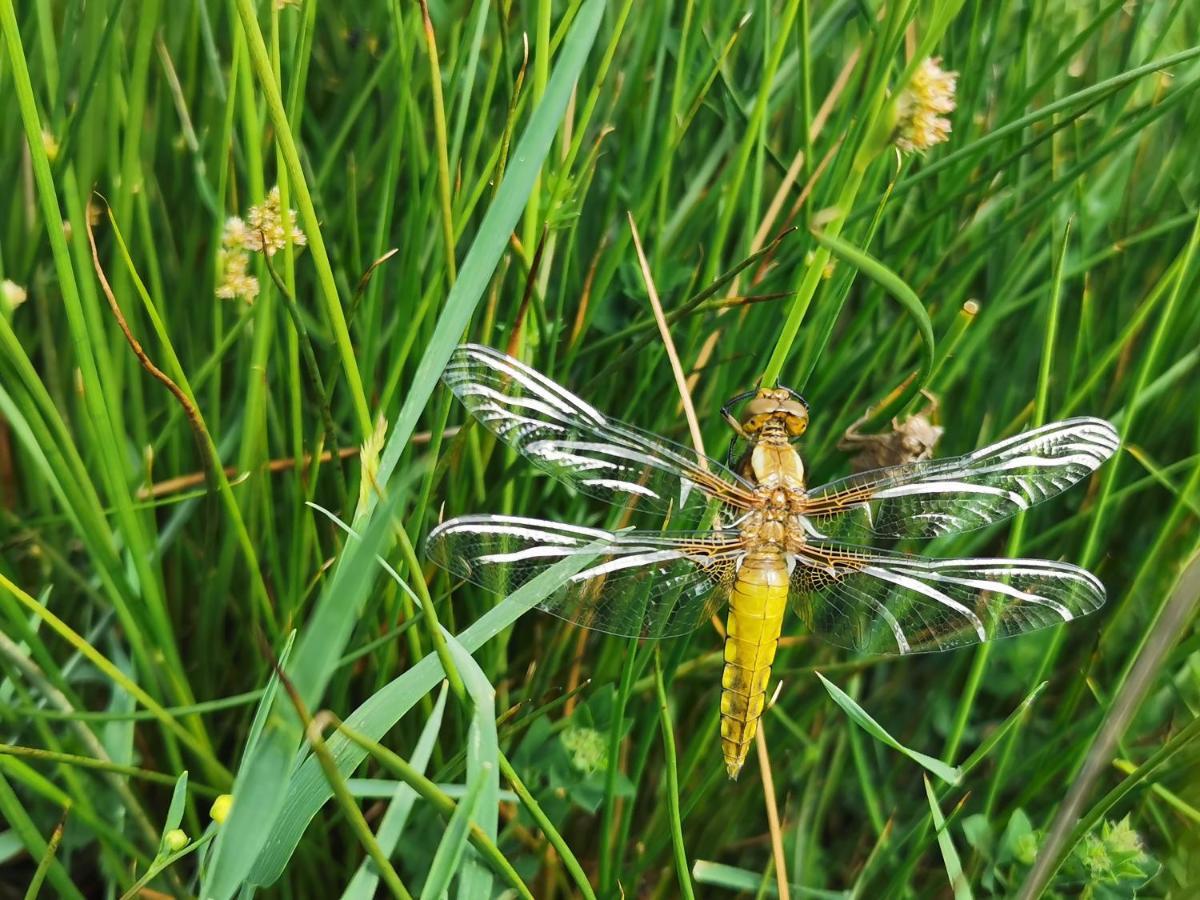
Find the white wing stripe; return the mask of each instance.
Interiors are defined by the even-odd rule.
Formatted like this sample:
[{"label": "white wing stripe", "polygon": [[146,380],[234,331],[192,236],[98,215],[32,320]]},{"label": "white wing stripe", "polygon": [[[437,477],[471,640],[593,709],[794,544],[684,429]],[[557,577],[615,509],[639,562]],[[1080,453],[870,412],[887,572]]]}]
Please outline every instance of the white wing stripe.
[{"label": "white wing stripe", "polygon": [[1022,468],[1064,468],[1070,465],[1080,465],[1092,472],[1107,458],[1089,454],[1077,453],[1068,456],[1054,457],[1042,457],[1026,455],[1007,458],[993,465],[974,466],[960,470],[965,474],[976,475],[988,473],[1009,471]]},{"label": "white wing stripe", "polygon": [[[534,410],[555,421],[570,424],[570,417],[562,413],[561,409],[528,396],[516,396],[503,394],[487,386],[471,381],[462,388],[461,397],[485,397],[490,403],[480,404],[479,409],[494,410],[503,415],[516,415],[504,407],[509,406]],[[561,431],[562,429],[551,422],[543,422],[541,423]]]},{"label": "white wing stripe", "polygon": [[1023,432],[977,450],[968,455],[966,459],[981,459],[989,456],[1019,451],[1027,447],[1040,444],[1053,443],[1059,439],[1071,437],[1081,438],[1089,443],[1115,450],[1119,443],[1119,437],[1109,423],[1100,419],[1086,417],[1054,422],[1029,431]]},{"label": "white wing stripe", "polygon": [[911,647],[898,620],[884,604],[873,598],[868,597],[868,599],[880,615],[888,624],[896,640],[899,654],[903,655],[911,652]]},{"label": "white wing stripe", "polygon": [[1039,577],[1051,577],[1078,582],[1086,585],[1097,593],[1104,595],[1104,585],[1093,574],[1070,563],[1047,560],[978,558],[963,557],[946,559],[927,558],[910,560],[902,558],[883,558],[887,565],[918,575],[929,573],[939,569],[972,569],[982,575],[987,575],[997,578],[1009,575],[1017,575]]},{"label": "white wing stripe", "polygon": [[528,445],[528,449],[532,450],[536,445],[545,443],[564,450],[577,450],[609,455],[629,461],[664,469],[663,461],[652,456],[615,444],[608,444],[596,442],[567,440],[556,440],[552,441],[541,441]]},{"label": "white wing stripe", "polygon": [[[478,526],[447,528],[441,531],[445,533],[496,534],[504,534],[516,537],[522,537],[552,543],[574,545],[578,544],[578,539],[571,537],[566,537],[543,531],[538,531],[517,527],[493,525],[476,525]],[[436,534],[441,532],[432,532]]]},{"label": "white wing stripe", "polygon": [[584,414],[596,424],[603,425],[606,421],[604,416],[584,401],[520,361],[481,345],[467,344],[463,348],[471,358],[493,369],[504,372],[523,384],[531,390],[542,395],[564,409],[573,409]]},{"label": "white wing stripe", "polygon": [[981,621],[975,613],[967,607],[952,598],[917,579],[876,566],[865,566],[862,571],[886,581],[922,594],[955,611],[970,620],[981,642],[987,640],[987,634]]},{"label": "white wing stripe", "polygon": [[572,576],[570,580],[576,582],[588,580],[611,572],[685,557],[687,555],[679,550],[659,550],[636,555],[619,557],[581,571]]},{"label": "white wing stripe", "polygon": [[578,554],[586,551],[586,547],[574,546],[565,547],[555,546],[535,546],[521,550],[505,553],[484,554],[475,558],[474,563],[493,564],[516,562],[534,558],[565,557]]},{"label": "white wing stripe", "polygon": [[659,498],[659,494],[643,485],[619,479],[595,478],[581,479],[582,484],[592,485],[654,498]]},{"label": "white wing stripe", "polygon": [[474,516],[452,519],[441,524],[431,531],[430,537],[442,532],[473,533],[505,533],[553,542],[565,542],[575,538],[564,538],[559,532],[581,535],[592,540],[614,540],[617,536],[612,532],[575,525],[532,518],[491,514],[482,514]]},{"label": "white wing stripe", "polygon": [[1073,613],[1063,604],[1058,601],[1043,596],[1022,591],[1009,585],[996,581],[933,574],[929,572],[927,576],[941,582],[961,585],[974,588],[982,591],[990,591],[1012,597],[1019,600],[1047,607],[1053,610],[1066,621],[1071,621],[1074,617]]},{"label": "white wing stripe", "polygon": [[871,500],[887,499],[895,497],[936,493],[978,493],[1005,497],[1020,509],[1027,509],[1030,505],[1026,498],[1015,492],[991,486],[974,484],[962,481],[938,481],[898,485],[884,489],[875,493]]},{"label": "white wing stripe", "polygon": [[592,406],[541,373],[519,360],[480,345],[472,345],[478,350],[495,360],[500,360],[510,368],[514,367],[534,379],[546,392],[559,397],[569,405],[593,420],[596,425],[606,425],[606,417]]},{"label": "white wing stripe", "polygon": [[[500,354],[494,354],[486,348],[475,345],[465,345],[463,349],[468,359],[517,382],[534,394],[543,398],[563,411],[570,412],[571,406],[546,388],[537,374],[519,368],[516,360]],[[457,364],[452,360],[446,371],[448,375],[462,373],[464,381],[471,383],[472,369],[469,365]]]}]

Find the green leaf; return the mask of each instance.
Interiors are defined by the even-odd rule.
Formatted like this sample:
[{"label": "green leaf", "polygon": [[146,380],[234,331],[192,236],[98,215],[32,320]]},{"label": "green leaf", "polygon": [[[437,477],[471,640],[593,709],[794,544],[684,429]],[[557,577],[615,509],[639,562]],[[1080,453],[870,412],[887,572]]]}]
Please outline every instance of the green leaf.
[{"label": "green leaf", "polygon": [[[280,876],[308,824],[332,794],[324,775],[315,759],[308,758],[296,771],[287,786],[283,808],[250,874],[251,883],[263,885],[270,884]],[[377,692],[344,720],[348,727],[375,740],[379,739],[445,676],[436,654],[430,654]],[[457,639],[467,651],[473,653],[560,587],[571,575],[585,567],[594,556],[586,554],[565,559],[520,588],[458,635]],[[342,735],[333,735],[326,743],[344,776],[352,772],[366,756],[366,751]]]},{"label": "green leaf", "polygon": [[949,784],[956,785],[960,782],[962,774],[960,769],[949,765],[937,759],[906,747],[894,738],[851,698],[818,672],[817,675],[833,699],[850,717],[854,722],[879,741],[909,757],[930,772]]},{"label": "green leaf", "polygon": [[[48,846],[47,840],[42,836],[21,800],[0,771],[0,817],[13,828],[9,833],[15,835],[25,851],[34,859],[40,859],[45,856]],[[76,900],[84,900],[83,895],[71,880],[70,876],[59,859],[55,858],[49,863],[48,878],[60,896]]]},{"label": "green leaf", "polygon": [[[458,871],[460,862],[467,845],[469,826],[489,776],[487,767],[469,778],[466,796],[457,806],[434,856],[422,895],[423,899],[437,900],[447,895],[450,882]],[[471,895],[464,892],[460,895],[467,897],[488,895]]]},{"label": "green leaf", "polygon": [[184,813],[187,797],[188,772],[184,770],[179,777],[176,782],[166,818],[163,825],[158,852],[159,857],[169,852],[165,842],[167,833],[179,827]]},{"label": "green leaf", "polygon": [[880,406],[872,409],[869,422],[882,422],[903,410],[928,382],[932,372],[936,350],[932,324],[927,311],[917,295],[901,277],[874,257],[833,234],[818,232],[813,233],[814,239],[842,259],[850,263],[888,291],[901,305],[913,320],[921,340],[922,352],[919,371],[903,390],[890,395]]},{"label": "green leaf", "polygon": [[1049,682],[1043,681],[1036,686],[1022,701],[1000,726],[989,733],[987,737],[971,755],[961,764],[960,771],[965,774],[973,770],[1009,732],[1022,720],[1036,698],[1046,687]]},{"label": "green leaf", "polygon": [[[468,799],[477,779],[481,782],[476,800],[482,810],[478,816],[472,816],[483,831],[494,843],[497,839],[499,807],[499,750],[496,723],[495,690],[471,654],[448,632],[442,629],[453,661],[460,673],[473,705],[472,719],[467,736]],[[464,898],[489,897],[492,893],[493,874],[471,853],[463,863],[459,884],[459,896]],[[456,817],[469,801],[463,801],[455,812]]]},{"label": "green leaf", "polygon": [[[404,782],[399,782],[393,795],[392,800],[376,831],[376,839],[382,851],[390,857],[397,845],[417,796],[416,792]],[[444,680],[436,703],[422,730],[410,762],[417,772],[424,774],[433,750],[442,721],[448,694],[448,684]],[[342,896],[342,900],[371,900],[375,895],[379,877],[369,859],[364,859]]]},{"label": "green leaf", "polygon": [[[763,873],[744,869],[729,865],[702,860],[697,860],[692,867],[692,875],[697,883],[713,885],[737,892],[750,892],[759,896],[778,897],[778,889],[774,878],[764,879]],[[834,891],[803,887],[789,884],[789,890],[793,896],[816,898],[820,900],[847,900],[853,896],[850,891]]]},{"label": "green leaf", "polygon": [[937,839],[949,881],[956,900],[972,900],[972,894],[962,869],[961,863],[942,814],[932,787],[927,776],[923,776],[924,783],[933,821],[937,834]]},{"label": "green leaf", "polygon": [[593,43],[605,9],[604,0],[587,0],[580,10],[564,42],[547,88],[514,150],[510,164],[450,290],[434,332],[421,359],[381,459],[377,478],[385,488],[414,430],[419,417],[453,351],[462,336],[525,207]]},{"label": "green leaf", "polygon": [[[281,789],[286,784],[294,753],[290,728],[286,733],[277,713],[272,712],[278,688],[278,674],[273,673],[257,706],[243,756],[231,793],[234,799],[229,816],[220,826],[205,873],[201,896],[217,899],[231,896],[240,886],[267,834],[283,800]],[[279,657],[280,667],[285,666],[296,636],[294,631],[289,636]]]}]

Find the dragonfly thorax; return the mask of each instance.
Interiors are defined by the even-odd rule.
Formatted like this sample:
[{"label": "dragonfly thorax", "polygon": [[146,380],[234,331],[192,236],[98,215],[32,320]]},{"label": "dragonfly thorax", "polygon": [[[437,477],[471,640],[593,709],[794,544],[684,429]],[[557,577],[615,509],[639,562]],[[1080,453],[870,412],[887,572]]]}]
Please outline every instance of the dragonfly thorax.
[{"label": "dragonfly thorax", "polygon": [[802,492],[804,488],[804,466],[797,451],[787,442],[770,442],[761,439],[753,446],[742,472],[751,478],[760,488],[781,489],[791,492]]},{"label": "dragonfly thorax", "polygon": [[804,542],[805,529],[801,512],[805,495],[803,490],[788,486],[762,487],[758,493],[759,505],[737,523],[742,537],[748,544],[761,546],[772,545],[778,548],[794,549]]}]

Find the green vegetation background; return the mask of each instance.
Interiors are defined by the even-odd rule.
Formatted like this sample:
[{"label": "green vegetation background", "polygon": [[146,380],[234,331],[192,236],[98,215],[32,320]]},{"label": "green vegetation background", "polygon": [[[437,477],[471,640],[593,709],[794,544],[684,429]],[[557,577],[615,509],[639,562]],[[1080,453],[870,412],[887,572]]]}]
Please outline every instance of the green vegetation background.
[{"label": "green vegetation background", "polygon": [[[225,898],[253,883],[280,897],[401,895],[648,896],[838,896],[1015,896],[1020,888],[1096,896],[1195,896],[1200,645],[1192,614],[1199,588],[1179,575],[1196,548],[1200,495],[1200,310],[1194,245],[1198,198],[1200,10],[1189,2],[630,2],[430,3],[320,3],[0,0],[1,277],[8,280],[0,324],[0,895],[115,896],[136,886]],[[565,571],[505,601],[451,585],[416,556],[438,516],[491,510],[610,525],[614,514],[543,480],[471,427],[435,378],[462,336],[509,349],[612,414],[685,443],[689,434],[633,244],[632,215],[680,355],[710,453],[728,440],[716,409],[765,374],[804,391],[813,409],[802,451],[817,482],[847,471],[838,436],[916,370],[940,398],[941,454],[959,453],[1041,421],[1088,413],[1117,423],[1124,447],[1092,480],[1009,526],[938,542],[937,554],[1029,554],[1087,565],[1108,585],[1108,606],[1071,627],[979,649],[910,659],[858,658],[807,639],[794,620],[773,672],[783,686],[764,720],[768,769],[753,755],[739,782],[726,781],[716,736],[721,644],[712,630],[654,647],[574,630],[529,608]],[[278,184],[308,243],[250,263],[262,289],[254,303],[217,299],[222,229]],[[950,142],[916,158],[889,149],[891,101],[925,55],[960,73]],[[147,373],[105,297],[88,245],[88,220],[128,333],[173,387]],[[311,758],[295,705],[347,719],[318,716]],[[869,254],[833,258],[814,230]],[[233,792],[232,812],[210,819],[214,797]],[[379,415],[390,428],[359,463]],[[286,658],[286,690],[271,678],[277,656]],[[1073,784],[1082,804],[1058,819]]]}]

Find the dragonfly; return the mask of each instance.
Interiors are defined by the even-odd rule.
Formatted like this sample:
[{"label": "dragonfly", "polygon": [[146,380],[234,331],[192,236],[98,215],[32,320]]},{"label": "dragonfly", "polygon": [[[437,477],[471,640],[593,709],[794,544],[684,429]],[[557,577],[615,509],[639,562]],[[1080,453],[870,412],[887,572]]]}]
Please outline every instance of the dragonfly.
[{"label": "dragonfly", "polygon": [[1091,572],[1066,562],[1007,558],[932,558],[871,547],[878,540],[927,539],[980,529],[1029,509],[1090,475],[1117,450],[1120,439],[1110,422],[1084,416],[1047,424],[958,457],[912,461],[808,487],[797,443],[809,426],[809,406],[791,388],[765,388],[735,397],[721,410],[743,452],[724,463],[608,416],[522,362],[483,345],[465,344],[455,348],[442,379],[475,417],[529,462],[579,492],[657,517],[669,530],[603,529],[512,515],[468,515],[443,521],[427,536],[426,555],[454,576],[506,595],[566,558],[585,556],[582,567],[538,606],[582,627],[631,638],[667,638],[692,632],[727,604],[720,702],[720,737],[727,775],[738,778],[763,713],[771,669],[789,606],[807,632],[837,646],[869,654],[910,654],[963,647],[1067,622],[1098,609],[1105,602],[1105,587]]}]

